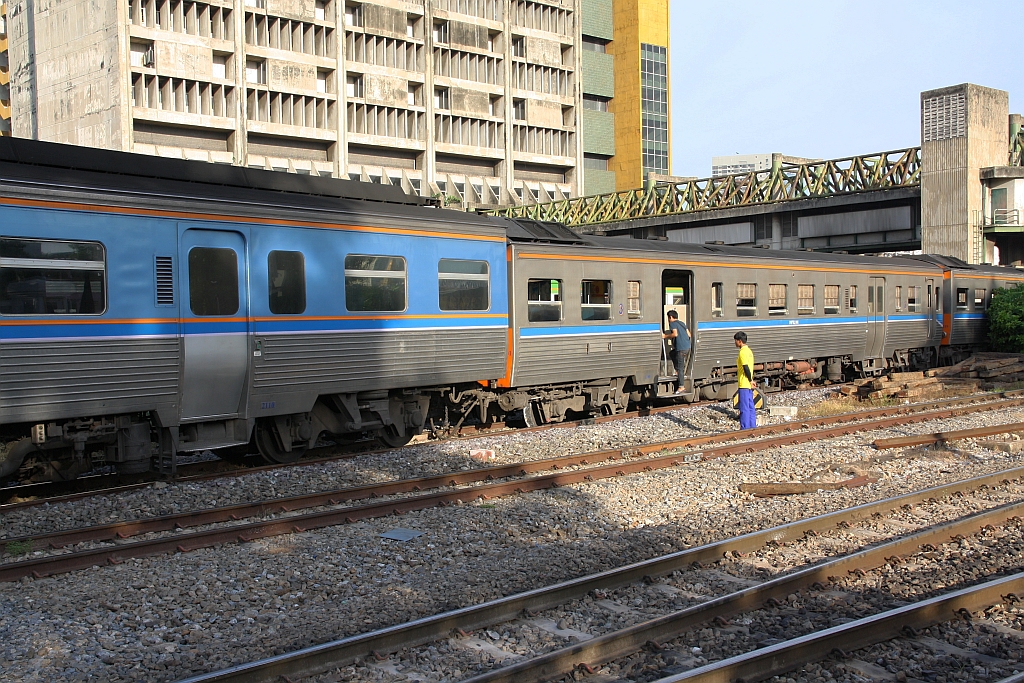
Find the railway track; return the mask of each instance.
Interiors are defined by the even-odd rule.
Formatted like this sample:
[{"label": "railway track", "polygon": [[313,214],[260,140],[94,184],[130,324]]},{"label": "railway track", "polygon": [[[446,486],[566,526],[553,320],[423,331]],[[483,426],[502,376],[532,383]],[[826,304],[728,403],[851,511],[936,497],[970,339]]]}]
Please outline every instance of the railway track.
[{"label": "railway track", "polygon": [[[186,679],[187,683],[224,683],[293,680],[356,663],[387,663],[391,654],[451,637],[471,648],[475,629],[488,630],[515,619],[540,621],[538,612],[581,600],[594,609],[610,607],[608,594],[632,585],[686,594],[665,583],[665,578],[679,574],[725,574],[708,564],[777,546],[798,543],[922,505],[933,505],[986,488],[1013,487],[1013,497],[1018,497],[1024,468],[1018,468],[914,492],[786,524],[480,604]],[[530,683],[554,679],[580,669],[592,672],[605,663],[648,648],[658,651],[670,640],[701,626],[731,627],[729,619],[756,609],[784,609],[795,592],[824,592],[842,576],[856,576],[900,561],[906,556],[998,526],[1019,522],[1024,502],[1015,501],[932,526],[763,581],[725,576],[745,587],[712,596],[685,595],[698,603],[495,669],[468,679],[466,683]],[[1024,576],[1020,575],[985,583],[974,592],[966,588],[920,604],[920,610],[904,609],[889,616],[894,624],[904,617],[904,623],[874,630],[868,621],[849,620],[847,632],[878,640],[900,633],[906,623],[916,629],[954,615],[954,609],[974,610],[997,602],[1008,593],[1024,594]],[[816,654],[828,654],[836,645],[834,628],[807,650],[811,637],[772,646],[771,653],[793,647],[792,654],[774,664],[765,664],[767,649],[686,672],[668,680],[760,680],[759,671],[783,672]],[[848,651],[859,641],[849,640],[838,645]],[[567,626],[553,630],[585,636]]]},{"label": "railway track", "polygon": [[[7,511],[37,505],[81,499],[93,495],[107,495],[143,488],[162,478],[158,475],[121,475],[113,473],[87,475],[68,482],[41,482],[10,486],[0,488],[0,515]],[[333,445],[310,449],[303,459],[294,463],[280,464],[257,464],[237,468],[224,460],[203,461],[179,465],[175,482],[203,481],[221,477],[242,476],[253,473],[278,470],[291,467],[318,465],[343,459],[415,447],[423,442],[406,445],[399,448],[367,448],[376,441],[366,440],[350,445]],[[612,422],[624,419],[649,416],[684,408],[702,406],[703,402],[685,405],[671,405],[631,411],[619,414],[515,429],[519,432],[536,432]],[[437,442],[481,438],[488,435],[510,432],[505,423],[498,423],[490,428],[471,426],[461,427],[454,435],[442,431],[440,436],[431,438],[429,442]],[[252,457],[253,462],[263,462],[256,456]],[[1008,395],[1014,392],[1002,392]]]},{"label": "railway track", "polygon": [[[0,501],[18,500],[14,502],[0,502],[0,515],[10,511],[46,504],[52,504],[78,500],[95,495],[113,495],[150,486],[156,479],[150,478],[125,484],[119,482],[123,480],[119,475],[111,474],[80,478],[72,482],[31,484],[0,488]],[[180,466],[176,482],[187,483],[280,470],[291,467],[320,465],[347,458],[396,450],[385,449],[350,451],[333,446],[311,450],[308,457],[296,463],[267,465],[225,469],[225,461],[208,461]],[[904,412],[949,406],[968,405],[994,400],[1024,396],[1024,390],[1012,390],[959,398],[942,399],[894,407],[871,409],[830,417],[799,421],[799,424],[824,424],[828,420],[842,422],[857,418],[850,416],[874,416],[891,415],[895,411]],[[606,423],[628,418],[641,417],[677,410],[686,406],[672,405],[577,421],[551,424],[516,430],[524,433]],[[503,426],[494,430],[467,428],[465,433],[449,437],[441,440],[472,439],[505,431]],[[787,430],[795,422],[777,426]],[[761,433],[761,428],[747,434]],[[82,488],[71,493],[68,488]]]},{"label": "railway track", "polygon": [[[608,478],[823,439],[863,431],[1023,405],[1024,396],[984,403],[950,406],[936,410],[905,412],[890,408],[759,428],[745,433],[734,432],[561,457],[402,480],[338,490],[29,536],[3,539],[6,553],[20,555],[49,548],[58,549],[57,554],[0,564],[0,581],[12,581],[27,576],[40,577],[169,552],[184,552],[225,543],[242,542],[430,508]],[[58,550],[71,544],[113,542],[115,544],[66,552]],[[341,507],[345,503],[406,493],[410,496]],[[137,541],[124,541],[132,536],[172,531],[173,535]],[[224,523],[230,524],[186,533],[185,528]],[[252,522],[241,520],[273,514],[281,516]],[[294,511],[326,506],[330,509],[299,514]],[[1022,425],[1009,425],[1003,431],[1021,430]],[[422,495],[415,492],[428,489],[439,489]],[[552,470],[548,474],[527,475]],[[755,438],[741,441],[740,436]]]}]

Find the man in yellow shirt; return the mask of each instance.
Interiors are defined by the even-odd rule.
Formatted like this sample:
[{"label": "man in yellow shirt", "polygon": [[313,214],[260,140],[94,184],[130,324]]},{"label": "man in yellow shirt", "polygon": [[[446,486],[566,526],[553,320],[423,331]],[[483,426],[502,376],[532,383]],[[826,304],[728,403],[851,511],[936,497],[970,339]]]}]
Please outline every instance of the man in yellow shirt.
[{"label": "man in yellow shirt", "polygon": [[756,410],[753,398],[753,378],[754,358],[751,349],[746,344],[747,336],[744,332],[740,331],[734,335],[735,344],[739,351],[737,359],[738,385],[738,404],[740,415],[740,430],[756,428]]}]

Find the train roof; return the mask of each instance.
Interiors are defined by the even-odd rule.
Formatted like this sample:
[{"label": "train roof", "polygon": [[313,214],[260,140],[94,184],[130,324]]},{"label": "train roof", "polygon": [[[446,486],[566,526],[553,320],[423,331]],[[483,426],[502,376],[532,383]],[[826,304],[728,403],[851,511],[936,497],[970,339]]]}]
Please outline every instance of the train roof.
[{"label": "train roof", "polygon": [[406,194],[398,188],[362,182],[159,157],[6,137],[0,139],[0,194],[54,202],[65,201],[96,205],[206,214],[212,216],[239,216],[255,220],[268,219],[375,226],[386,225],[446,232],[504,236],[505,222],[465,212],[438,208],[433,200]]},{"label": "train roof", "polygon": [[210,187],[253,189],[279,193],[417,205],[428,204],[429,199],[407,194],[399,188],[336,178],[298,174],[199,161],[178,159],[3,136],[0,140],[0,161],[52,169],[83,171],[100,177],[105,175],[110,182],[129,188],[143,180],[166,180]]}]

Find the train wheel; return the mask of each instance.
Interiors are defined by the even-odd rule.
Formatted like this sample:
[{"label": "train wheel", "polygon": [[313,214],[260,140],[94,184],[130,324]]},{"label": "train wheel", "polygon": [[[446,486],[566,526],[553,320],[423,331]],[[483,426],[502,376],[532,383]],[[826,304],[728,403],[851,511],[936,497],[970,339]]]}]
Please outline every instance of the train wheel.
[{"label": "train wheel", "polygon": [[376,433],[376,440],[386,447],[393,448],[399,448],[408,444],[412,440],[412,435],[399,435],[397,429],[393,426],[387,426]]},{"label": "train wheel", "polygon": [[530,401],[522,410],[522,418],[527,428],[532,428],[544,424],[539,407],[535,401]]},{"label": "train wheel", "polygon": [[306,451],[308,444],[303,442],[298,444],[293,443],[290,451],[286,451],[282,446],[274,425],[272,421],[262,419],[257,421],[255,429],[255,441],[260,454],[266,461],[272,464],[286,464],[298,461]]}]

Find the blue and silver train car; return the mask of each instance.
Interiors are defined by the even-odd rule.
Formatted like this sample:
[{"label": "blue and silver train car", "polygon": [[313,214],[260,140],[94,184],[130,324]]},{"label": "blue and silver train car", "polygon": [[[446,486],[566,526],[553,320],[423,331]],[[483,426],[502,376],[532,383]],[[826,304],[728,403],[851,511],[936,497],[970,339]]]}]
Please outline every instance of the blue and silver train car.
[{"label": "blue and silver train car", "polygon": [[253,438],[265,458],[281,461],[295,460],[319,434],[374,435],[386,443],[403,443],[423,428],[431,398],[424,388],[447,387],[503,375],[508,325],[505,234],[502,222],[429,207],[399,191],[361,184],[142,157],[144,170],[119,172],[140,164],[139,156],[4,139],[0,150],[0,477],[10,477],[22,464],[33,463],[39,478],[65,478],[105,461],[125,473],[148,469],[156,442],[164,465],[171,468],[176,452],[244,446]]}]

